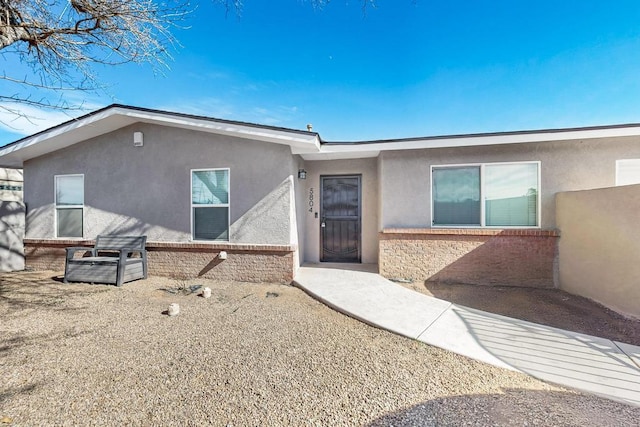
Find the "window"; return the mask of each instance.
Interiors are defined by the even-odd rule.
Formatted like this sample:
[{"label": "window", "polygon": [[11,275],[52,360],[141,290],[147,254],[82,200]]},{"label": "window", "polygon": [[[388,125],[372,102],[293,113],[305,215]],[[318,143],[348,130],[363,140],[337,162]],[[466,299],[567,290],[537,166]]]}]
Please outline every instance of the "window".
[{"label": "window", "polygon": [[191,170],[191,184],[192,200],[191,204],[192,218],[192,235],[194,240],[217,240],[228,241],[229,237],[229,169],[210,169],[206,170]]},{"label": "window", "polygon": [[481,226],[496,227],[534,227],[539,225],[539,162],[524,162],[520,163],[507,163],[447,166],[432,166],[432,222],[434,226],[475,227]]},{"label": "window", "polygon": [[55,177],[55,194],[56,216],[56,233],[57,237],[83,237],[84,178],[84,175],[61,175]]},{"label": "window", "polygon": [[640,184],[640,159],[625,159],[621,160],[616,160],[616,186],[629,185],[636,184]]}]

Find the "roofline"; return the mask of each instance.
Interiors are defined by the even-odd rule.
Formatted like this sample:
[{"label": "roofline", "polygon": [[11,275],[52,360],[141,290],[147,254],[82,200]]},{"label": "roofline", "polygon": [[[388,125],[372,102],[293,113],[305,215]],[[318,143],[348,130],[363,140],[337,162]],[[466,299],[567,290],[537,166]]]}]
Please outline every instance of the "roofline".
[{"label": "roofline", "polygon": [[326,142],[322,144],[318,152],[302,154],[306,160],[323,160],[376,157],[382,152],[387,151],[465,147],[473,147],[493,145],[536,143],[558,141],[582,140],[604,138],[640,137],[640,123],[602,126],[580,127],[557,129],[547,129],[535,131],[520,131],[449,135],[417,138],[392,139],[375,141],[345,142]]},{"label": "roofline", "polygon": [[0,150],[17,144],[28,139],[36,137],[66,126],[72,123],[80,121],[101,113],[110,109],[115,109],[119,108],[153,114],[161,114],[190,119],[208,121],[234,125],[251,127],[276,131],[298,133],[300,134],[320,137],[317,132],[274,126],[257,124],[255,123],[214,118],[214,117],[176,112],[164,110],[133,106],[122,104],[114,103],[88,113],[35,133],[30,135],[25,136],[17,140],[0,147]]},{"label": "roofline", "polygon": [[420,137],[394,138],[375,140],[345,141],[323,141],[322,145],[356,145],[396,143],[409,142],[451,139],[461,139],[474,138],[493,137],[543,134],[605,130],[640,127],[640,123],[629,123],[625,124],[604,125],[592,126],[544,129],[537,129],[513,131],[502,131],[481,133],[449,134]]},{"label": "roofline", "polygon": [[139,122],[229,136],[247,140],[262,141],[290,146],[292,154],[300,154],[319,151],[322,142],[318,133],[306,130],[301,130],[221,119],[203,116],[116,104],[112,104],[81,116],[15,141],[0,148],[0,166],[7,167],[21,168],[27,160],[53,152]]},{"label": "roofline", "polygon": [[[350,159],[376,157],[384,151],[464,147],[589,139],[631,137],[640,137],[640,123],[500,132],[460,134],[347,142],[335,141],[323,141],[317,132],[222,119],[205,116],[117,104],[113,104],[15,141],[0,148],[0,166],[21,168],[25,160],[63,148],[121,127],[138,121],[233,136],[243,138],[288,145],[292,153],[300,155],[306,160]],[[92,124],[102,124],[101,128],[88,126]]]}]

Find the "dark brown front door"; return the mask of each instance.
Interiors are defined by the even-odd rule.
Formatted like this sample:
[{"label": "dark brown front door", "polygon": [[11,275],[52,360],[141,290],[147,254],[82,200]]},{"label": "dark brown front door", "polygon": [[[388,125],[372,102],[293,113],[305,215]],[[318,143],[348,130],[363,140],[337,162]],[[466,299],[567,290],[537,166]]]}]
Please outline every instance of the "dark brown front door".
[{"label": "dark brown front door", "polygon": [[346,262],[357,263],[361,262],[361,205],[360,201],[361,195],[361,178],[358,174],[351,176],[321,176],[321,262]]}]

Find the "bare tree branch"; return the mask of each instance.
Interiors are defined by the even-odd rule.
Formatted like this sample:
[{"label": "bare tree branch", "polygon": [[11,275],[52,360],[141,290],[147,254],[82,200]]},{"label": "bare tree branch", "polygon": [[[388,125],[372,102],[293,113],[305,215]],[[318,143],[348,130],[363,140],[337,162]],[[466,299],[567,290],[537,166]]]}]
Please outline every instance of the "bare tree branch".
[{"label": "bare tree branch", "polygon": [[[186,0],[0,0],[0,51],[4,56],[9,55],[28,67],[33,75],[29,79],[6,74],[12,70],[3,70],[0,79],[12,94],[0,93],[0,103],[21,103],[42,108],[61,110],[76,109],[63,101],[47,102],[49,98],[58,96],[60,91],[78,90],[89,91],[101,88],[92,67],[96,65],[117,65],[131,62],[152,64],[157,70],[165,66],[171,57],[169,49],[179,45],[170,31],[181,24],[190,11]],[[33,99],[32,91],[42,92],[42,98]],[[18,109],[3,109],[14,113]]]},{"label": "bare tree branch", "polygon": [[[81,109],[64,101],[61,93],[75,90],[87,92],[99,90],[101,86],[94,70],[95,65],[117,65],[127,63],[151,63],[158,72],[167,66],[167,60],[172,59],[170,49],[179,46],[171,31],[180,26],[191,11],[188,0],[0,0],[0,58],[12,57],[32,71],[29,78],[6,74],[13,70],[0,70],[0,91],[9,93],[0,93],[0,110],[24,118],[19,109],[8,106],[21,103],[28,106],[61,111]],[[223,5],[228,13],[233,11],[240,16],[243,6],[242,0],[209,0]],[[306,0],[316,8],[324,8],[330,0]],[[375,7],[375,0],[361,0],[364,14],[368,7]]]}]

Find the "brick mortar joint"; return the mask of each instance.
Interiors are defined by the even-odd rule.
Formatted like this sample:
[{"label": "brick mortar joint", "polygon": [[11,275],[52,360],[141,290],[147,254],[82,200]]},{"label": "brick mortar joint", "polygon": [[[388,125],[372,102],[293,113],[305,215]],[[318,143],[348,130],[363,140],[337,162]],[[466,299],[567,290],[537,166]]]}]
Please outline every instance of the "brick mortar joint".
[{"label": "brick mortar joint", "polygon": [[[152,251],[159,251],[182,250],[191,251],[214,252],[222,250],[229,251],[256,252],[266,252],[289,253],[297,251],[297,244],[280,245],[270,244],[257,244],[235,243],[224,242],[210,243],[174,242],[147,242],[146,249]],[[37,247],[64,248],[71,246],[82,246],[91,247],[95,245],[95,240],[44,239],[24,239],[24,246]]]},{"label": "brick mortar joint", "polygon": [[379,232],[380,239],[391,239],[396,236],[400,237],[418,235],[440,235],[463,236],[490,236],[529,237],[560,237],[560,231],[556,229],[551,230],[531,229],[450,229],[428,228],[386,228]]}]

